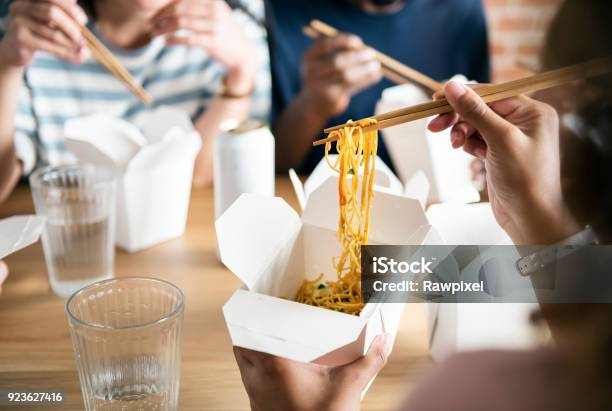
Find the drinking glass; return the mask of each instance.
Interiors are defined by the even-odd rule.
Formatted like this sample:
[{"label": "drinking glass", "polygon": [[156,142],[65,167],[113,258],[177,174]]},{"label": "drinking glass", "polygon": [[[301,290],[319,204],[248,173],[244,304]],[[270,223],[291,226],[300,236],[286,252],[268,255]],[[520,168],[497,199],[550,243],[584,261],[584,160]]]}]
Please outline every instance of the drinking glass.
[{"label": "drinking glass", "polygon": [[70,165],[72,166],[49,167],[38,170],[29,177],[36,213],[46,217],[46,222],[42,237],[44,253],[52,289],[59,296],[67,298],[77,290],[87,285],[113,276],[115,229],[115,175],[111,169],[90,165]]},{"label": "drinking glass", "polygon": [[86,411],[178,411],[181,352],[181,332],[184,307],[184,295],[180,289],[166,281],[148,278],[133,277],[107,280],[85,287],[70,297],[66,306],[84,402]]}]

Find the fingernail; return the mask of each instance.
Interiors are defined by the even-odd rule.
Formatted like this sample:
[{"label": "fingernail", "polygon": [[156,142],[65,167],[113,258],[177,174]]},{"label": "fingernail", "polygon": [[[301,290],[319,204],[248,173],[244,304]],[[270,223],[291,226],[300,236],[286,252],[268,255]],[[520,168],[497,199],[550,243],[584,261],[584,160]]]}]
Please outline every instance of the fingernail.
[{"label": "fingernail", "polygon": [[459,141],[459,140],[461,137],[461,133],[457,130],[452,130],[451,133],[450,138],[451,136],[451,144],[453,148],[457,148]]},{"label": "fingernail", "polygon": [[351,46],[355,47],[359,47],[363,45],[362,41],[361,40],[358,36],[351,36],[349,41]]},{"label": "fingernail", "polygon": [[380,71],[382,67],[381,66],[380,62],[376,61],[374,61],[368,64],[368,70],[372,72],[376,72]]},{"label": "fingernail", "polygon": [[454,81],[450,81],[446,84],[445,89],[445,93],[447,97],[450,97],[454,99],[458,99],[466,93],[465,87],[461,84]]},{"label": "fingernail", "polygon": [[73,7],[74,14],[75,14],[77,19],[80,24],[86,24],[88,20],[87,15],[82,11],[80,7],[76,6]]},{"label": "fingernail", "polygon": [[86,60],[91,57],[91,52],[87,47],[83,47],[80,51],[80,56],[84,59],[82,60]]},{"label": "fingernail", "polygon": [[368,48],[363,51],[363,57],[366,59],[374,59],[376,58],[376,54],[374,50],[370,48]]}]

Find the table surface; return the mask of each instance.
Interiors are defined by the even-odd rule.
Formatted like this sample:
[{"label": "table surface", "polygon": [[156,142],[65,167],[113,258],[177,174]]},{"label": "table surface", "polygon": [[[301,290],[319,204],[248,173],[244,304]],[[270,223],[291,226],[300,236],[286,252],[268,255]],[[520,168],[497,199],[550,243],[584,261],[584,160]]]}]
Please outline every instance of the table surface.
[{"label": "table surface", "polygon": [[[192,192],[187,232],[182,237],[134,254],[117,251],[115,270],[115,276],[148,276],[166,279],[182,288],[187,296],[183,330],[180,410],[249,410],[248,402],[233,355],[231,343],[222,315],[222,305],[241,284],[216,258],[216,244],[214,228],[214,206],[212,189],[199,189]],[[10,274],[0,295],[0,388],[21,389],[62,389],[66,395],[62,406],[54,409],[79,410],[83,407],[64,306],[65,301],[51,293],[40,243],[35,244],[7,258]],[[394,350],[386,366],[376,379],[363,401],[363,410],[393,410],[431,363],[427,349],[425,306],[407,305],[402,321]],[[0,218],[32,212],[33,208],[28,187],[20,186],[6,203],[0,206]],[[284,198],[292,207],[297,207],[297,201],[288,179],[280,177],[277,181],[277,195]]]}]

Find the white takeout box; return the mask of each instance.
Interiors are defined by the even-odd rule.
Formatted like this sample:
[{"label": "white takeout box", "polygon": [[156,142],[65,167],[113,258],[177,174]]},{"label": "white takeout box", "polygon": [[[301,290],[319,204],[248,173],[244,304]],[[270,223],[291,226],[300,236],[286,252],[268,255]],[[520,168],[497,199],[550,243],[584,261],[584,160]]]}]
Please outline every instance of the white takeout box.
[{"label": "white takeout box", "polygon": [[[381,131],[383,139],[400,179],[405,183],[411,180],[416,173],[423,172],[431,185],[428,199],[428,203],[437,203],[446,202],[451,200],[464,203],[471,202],[478,192],[473,186],[470,165],[473,158],[463,151],[453,149],[450,143],[450,129],[440,133],[431,133],[427,127],[432,118],[428,118],[398,125]],[[376,114],[393,111],[406,107],[431,101],[431,96],[427,95],[419,88],[410,84],[405,84],[385,89],[376,107]],[[454,77],[455,80],[466,82],[466,78]]]},{"label": "white takeout box", "polygon": [[140,128],[121,119],[102,114],[88,116],[67,121],[65,128],[66,144],[79,161],[112,167],[118,173],[117,192],[116,244],[127,251],[134,252],[180,236],[185,232],[194,163],[201,146],[201,137],[194,128],[188,115],[179,109],[161,107],[140,117]]},{"label": "white takeout box", "polygon": [[0,260],[15,252],[16,252],[32,244],[38,240],[43,230],[45,221],[44,217],[32,215],[23,215],[19,216],[15,216],[0,220]]},{"label": "white takeout box", "polygon": [[[384,162],[381,158],[376,157],[375,164],[374,187],[375,190],[417,199],[424,209],[430,188],[429,182],[423,172],[416,172],[404,186],[400,180]],[[291,181],[301,209],[304,210],[309,197],[319,186],[333,176],[337,176],[337,174],[329,165],[324,157],[317,165],[303,184],[296,173],[292,168],[289,172],[289,176]],[[333,165],[338,156],[329,154],[329,162]],[[363,171],[363,166],[360,170],[360,175]]]},{"label": "white takeout box", "polygon": [[[234,345],[299,361],[335,365],[343,364],[354,360],[365,354],[376,335],[387,332],[394,338],[403,312],[404,304],[367,304],[358,317],[292,301],[304,279],[314,278],[323,272],[329,280],[337,277],[332,267],[332,257],[339,255],[341,251],[336,234],[338,221],[338,177],[331,177],[311,192],[301,218],[283,199],[244,194],[216,221],[216,228],[221,260],[246,285],[234,293],[223,307],[224,316]],[[371,214],[370,244],[425,244],[436,240],[422,208],[417,200],[382,192],[375,192]]]},{"label": "white takeout box", "polygon": [[[532,347],[535,342],[533,330],[529,321],[529,314],[537,308],[538,304],[526,303],[428,303],[428,334],[430,338],[430,351],[435,360],[440,361],[455,352],[485,349],[519,349]],[[429,221],[447,245],[512,245],[512,241],[495,220],[490,204],[486,203],[472,204],[451,204],[434,205],[428,208],[427,214]]]}]

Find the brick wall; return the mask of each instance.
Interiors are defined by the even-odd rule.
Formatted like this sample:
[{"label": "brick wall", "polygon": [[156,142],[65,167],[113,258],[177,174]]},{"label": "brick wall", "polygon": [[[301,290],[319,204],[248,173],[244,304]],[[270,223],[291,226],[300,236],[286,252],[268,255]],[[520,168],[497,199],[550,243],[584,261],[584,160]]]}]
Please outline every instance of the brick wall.
[{"label": "brick wall", "polygon": [[493,81],[501,81],[514,79],[525,76],[530,72],[523,67],[537,68],[540,51],[544,40],[544,36],[548,26],[562,0],[482,0],[485,6],[489,28],[490,44],[493,74]]}]

